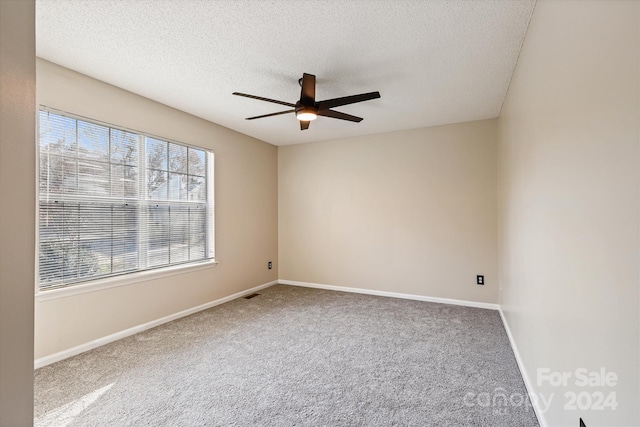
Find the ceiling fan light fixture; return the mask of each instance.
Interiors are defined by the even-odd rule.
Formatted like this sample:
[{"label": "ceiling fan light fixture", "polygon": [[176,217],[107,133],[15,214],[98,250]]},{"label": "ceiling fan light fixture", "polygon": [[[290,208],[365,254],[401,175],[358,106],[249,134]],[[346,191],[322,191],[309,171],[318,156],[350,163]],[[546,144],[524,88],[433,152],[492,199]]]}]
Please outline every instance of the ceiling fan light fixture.
[{"label": "ceiling fan light fixture", "polygon": [[301,113],[297,115],[297,119],[301,121],[312,121],[316,119],[317,117],[318,116],[314,113]]},{"label": "ceiling fan light fixture", "polygon": [[300,121],[312,121],[316,119],[318,115],[317,110],[311,107],[302,107],[296,111],[296,118]]}]

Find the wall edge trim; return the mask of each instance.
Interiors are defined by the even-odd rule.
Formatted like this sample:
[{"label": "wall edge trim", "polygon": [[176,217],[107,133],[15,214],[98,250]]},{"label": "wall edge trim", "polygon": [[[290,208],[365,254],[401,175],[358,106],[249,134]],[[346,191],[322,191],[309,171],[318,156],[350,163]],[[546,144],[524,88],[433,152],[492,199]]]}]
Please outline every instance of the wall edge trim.
[{"label": "wall edge trim", "polygon": [[456,305],[495,310],[499,310],[499,305],[497,304],[472,301],[455,299],[443,298],[426,296],[414,294],[399,293],[387,291],[374,290],[361,288],[347,287],[314,283],[279,279],[277,282],[280,284],[304,287],[321,289],[345,292],[365,294],[379,296],[430,302],[445,304]]},{"label": "wall edge trim", "polygon": [[172,321],[213,307],[233,300],[243,296],[271,286],[277,284],[277,279],[270,282],[248,289],[185,310],[162,317],[158,319],[135,326],[88,342],[50,355],[39,358],[34,361],[34,370],[88,351],[104,345]]},{"label": "wall edge trim", "polygon": [[526,370],[514,339],[501,306],[500,305],[498,310],[511,347],[528,394],[540,427],[549,427],[541,407],[540,406],[540,402],[535,391],[534,386]]}]

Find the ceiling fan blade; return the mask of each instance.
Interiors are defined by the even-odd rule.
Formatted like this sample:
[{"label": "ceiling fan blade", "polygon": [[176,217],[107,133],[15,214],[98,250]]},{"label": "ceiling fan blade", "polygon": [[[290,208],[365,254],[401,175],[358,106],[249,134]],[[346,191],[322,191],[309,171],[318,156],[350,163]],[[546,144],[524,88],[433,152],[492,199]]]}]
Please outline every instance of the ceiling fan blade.
[{"label": "ceiling fan blade", "polygon": [[328,117],[345,120],[355,122],[359,122],[363,120],[362,118],[355,116],[331,110],[324,110],[318,112],[318,115]]},{"label": "ceiling fan blade", "polygon": [[379,92],[373,92],[355,95],[337,98],[317,102],[317,108],[321,111],[340,106],[356,103],[379,98],[381,97]]},{"label": "ceiling fan blade", "polygon": [[236,92],[233,93],[233,95],[235,95],[249,98],[268,102],[274,103],[291,107],[295,107],[295,105],[290,103],[285,102],[271,99],[252,95]]},{"label": "ceiling fan blade", "polygon": [[268,117],[280,115],[284,114],[291,113],[295,112],[295,110],[287,110],[285,111],[284,111],[273,113],[257,116],[246,118],[246,120],[251,120]]},{"label": "ceiling fan blade", "polygon": [[301,86],[301,96],[300,100],[303,105],[308,105],[313,106],[315,102],[315,96],[316,76],[311,74],[303,73],[302,81]]},{"label": "ceiling fan blade", "polygon": [[309,127],[310,121],[300,121],[300,129],[303,130],[307,130]]}]

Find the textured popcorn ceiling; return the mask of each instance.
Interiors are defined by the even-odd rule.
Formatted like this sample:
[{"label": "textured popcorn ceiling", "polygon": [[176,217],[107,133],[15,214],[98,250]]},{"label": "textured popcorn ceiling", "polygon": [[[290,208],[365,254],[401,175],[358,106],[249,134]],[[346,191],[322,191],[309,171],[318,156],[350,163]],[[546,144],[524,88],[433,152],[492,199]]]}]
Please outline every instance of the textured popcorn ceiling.
[{"label": "textured popcorn ceiling", "polygon": [[[512,74],[534,5],[534,0],[471,1],[346,1],[303,1],[107,0],[38,0],[37,5],[37,53],[40,57],[130,91],[276,145],[310,142],[497,117]],[[295,103],[301,94],[297,80],[305,72],[317,75],[317,100],[379,90],[382,98],[335,109],[365,118],[360,124],[320,117],[305,131],[301,131],[293,113],[249,122],[245,117],[285,110],[282,106],[230,95],[234,90]]]}]

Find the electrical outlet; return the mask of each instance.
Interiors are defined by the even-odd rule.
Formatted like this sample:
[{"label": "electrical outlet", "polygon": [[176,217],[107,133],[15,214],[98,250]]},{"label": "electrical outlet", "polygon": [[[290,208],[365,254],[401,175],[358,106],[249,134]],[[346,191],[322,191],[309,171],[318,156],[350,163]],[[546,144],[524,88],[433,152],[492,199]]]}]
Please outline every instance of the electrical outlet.
[{"label": "electrical outlet", "polygon": [[484,285],[484,276],[482,275],[477,275],[477,285]]},{"label": "electrical outlet", "polygon": [[270,260],[268,263],[268,269],[272,269],[272,263]]}]

